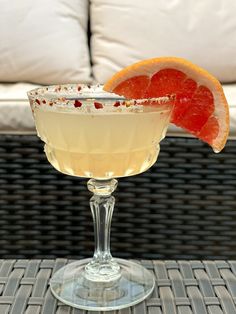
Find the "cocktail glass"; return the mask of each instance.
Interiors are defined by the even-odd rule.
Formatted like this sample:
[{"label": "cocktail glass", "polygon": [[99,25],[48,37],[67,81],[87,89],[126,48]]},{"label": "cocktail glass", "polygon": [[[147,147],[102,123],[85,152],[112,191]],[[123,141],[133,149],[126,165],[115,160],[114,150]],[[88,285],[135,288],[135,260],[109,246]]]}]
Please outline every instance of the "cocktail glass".
[{"label": "cocktail glass", "polygon": [[154,279],[153,274],[139,264],[131,261],[113,258],[110,252],[110,228],[115,199],[111,194],[117,187],[117,178],[135,175],[145,171],[154,164],[159,153],[159,143],[165,136],[171,115],[172,99],[168,97],[144,100],[137,100],[127,99],[111,93],[104,92],[101,86],[72,85],[50,86],[40,88],[27,92],[35,121],[38,136],[45,142],[45,153],[50,163],[59,171],[68,175],[89,178],[87,185],[93,195],[90,201],[90,205],[94,222],[95,242],[94,258],[77,261],[69,264],[57,271],[53,276],[50,282],[51,291],[60,301],[77,308],[88,310],[112,310],[124,308],[139,303],[151,294],[154,287]]}]

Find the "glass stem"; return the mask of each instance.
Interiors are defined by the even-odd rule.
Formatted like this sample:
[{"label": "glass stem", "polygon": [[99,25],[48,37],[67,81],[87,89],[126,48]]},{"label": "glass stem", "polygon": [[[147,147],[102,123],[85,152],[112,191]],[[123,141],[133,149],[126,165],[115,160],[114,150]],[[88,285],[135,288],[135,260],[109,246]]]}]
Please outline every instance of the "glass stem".
[{"label": "glass stem", "polygon": [[87,279],[97,281],[108,281],[116,279],[120,276],[120,270],[119,266],[116,261],[112,257],[110,250],[110,232],[112,216],[115,202],[115,198],[111,196],[112,192],[116,189],[117,185],[117,180],[113,179],[107,180],[102,180],[90,179],[88,182],[88,189],[94,194],[90,200],[90,205],[92,213],[94,224],[95,244],[95,248],[94,255],[91,261],[85,268],[85,274]]}]

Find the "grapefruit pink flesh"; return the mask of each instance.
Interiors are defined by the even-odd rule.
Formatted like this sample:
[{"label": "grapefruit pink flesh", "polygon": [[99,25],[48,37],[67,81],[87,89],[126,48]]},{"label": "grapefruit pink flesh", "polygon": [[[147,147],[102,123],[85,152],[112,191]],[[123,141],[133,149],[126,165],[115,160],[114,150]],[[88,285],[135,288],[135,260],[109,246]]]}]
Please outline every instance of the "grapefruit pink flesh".
[{"label": "grapefruit pink flesh", "polygon": [[211,145],[213,141],[217,136],[219,131],[219,123],[217,119],[213,114],[215,109],[214,104],[214,98],[210,89],[205,86],[196,84],[198,83],[190,78],[184,73],[182,71],[170,68],[166,68],[159,71],[150,77],[145,75],[135,76],[124,81],[119,84],[114,88],[113,92],[117,94],[122,95],[128,98],[149,98],[160,97],[168,95],[175,95],[176,99],[171,122],[178,126],[183,128]]}]

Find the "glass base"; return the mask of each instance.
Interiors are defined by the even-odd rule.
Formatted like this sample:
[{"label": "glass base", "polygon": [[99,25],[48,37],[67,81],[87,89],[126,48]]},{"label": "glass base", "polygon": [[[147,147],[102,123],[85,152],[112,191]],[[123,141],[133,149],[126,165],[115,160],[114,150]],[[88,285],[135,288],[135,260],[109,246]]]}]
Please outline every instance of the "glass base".
[{"label": "glass base", "polygon": [[139,264],[121,259],[115,259],[119,264],[121,271],[121,275],[109,281],[93,281],[86,278],[85,267],[91,259],[87,259],[85,260],[77,261],[67,265],[62,268],[55,273],[50,281],[51,290],[54,296],[62,302],[76,308],[93,311],[106,311],[120,309],[132,306],[144,300],[150,295],[154,288],[155,282],[152,273]]}]

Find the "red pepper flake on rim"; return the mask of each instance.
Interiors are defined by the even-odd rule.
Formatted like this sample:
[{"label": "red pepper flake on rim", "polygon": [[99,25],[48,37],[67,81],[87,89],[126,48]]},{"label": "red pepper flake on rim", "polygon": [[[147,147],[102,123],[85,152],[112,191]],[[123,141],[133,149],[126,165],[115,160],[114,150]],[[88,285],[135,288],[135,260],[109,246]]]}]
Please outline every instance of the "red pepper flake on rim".
[{"label": "red pepper flake on rim", "polygon": [[39,99],[35,99],[35,101],[36,101],[39,106],[40,104],[40,100]]},{"label": "red pepper flake on rim", "polygon": [[76,100],[75,99],[74,106],[76,108],[83,106],[82,105],[82,103],[80,101]]},{"label": "red pepper flake on rim", "polygon": [[46,100],[42,100],[42,103],[45,104],[46,104]]},{"label": "red pepper flake on rim", "polygon": [[94,105],[96,109],[102,109],[103,108],[103,104],[102,104],[98,102],[94,102]]},{"label": "red pepper flake on rim", "polygon": [[80,91],[81,90],[81,86],[79,85],[78,84],[77,91]]},{"label": "red pepper flake on rim", "polygon": [[116,107],[122,106],[121,105],[119,101],[118,101],[116,101],[113,106]]}]

